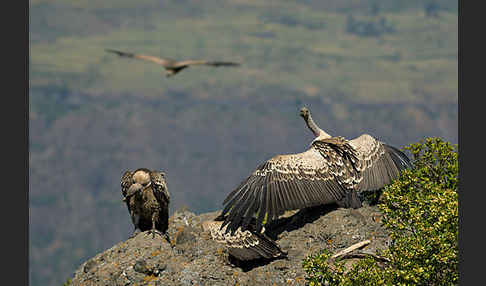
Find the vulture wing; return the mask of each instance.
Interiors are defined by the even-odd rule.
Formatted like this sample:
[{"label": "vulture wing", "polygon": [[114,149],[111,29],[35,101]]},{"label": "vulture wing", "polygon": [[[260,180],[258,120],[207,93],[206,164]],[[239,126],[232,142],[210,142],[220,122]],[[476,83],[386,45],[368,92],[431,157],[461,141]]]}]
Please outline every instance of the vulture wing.
[{"label": "vulture wing", "polygon": [[133,172],[132,172],[128,170],[123,173],[121,180],[121,185],[122,193],[123,197],[126,197],[128,190],[132,184],[133,183],[132,180]]},{"label": "vulture wing", "polygon": [[165,59],[153,56],[145,55],[141,54],[137,54],[119,51],[118,50],[106,49],[107,53],[108,52],[114,53],[122,57],[135,58],[152,62],[162,65],[166,67],[170,66],[173,61],[174,60],[169,59]]},{"label": "vulture wing", "polygon": [[362,174],[362,179],[357,188],[358,191],[377,190],[390,183],[399,176],[399,172],[403,169],[412,167],[409,158],[401,151],[396,148],[379,141],[367,134],[364,134],[348,142],[358,151],[358,156],[359,160],[358,167]]},{"label": "vulture wing", "polygon": [[240,227],[245,230],[252,218],[256,218],[256,232],[259,232],[265,223],[275,219],[287,210],[291,210],[338,202],[348,195],[360,179],[358,170],[354,167],[357,161],[357,154],[348,141],[341,137],[334,137],[313,142],[310,148],[303,153],[283,155],[278,155],[263,163],[245,180],[233,191],[226,198],[223,203],[225,206],[221,216],[227,215],[222,226],[228,225],[228,229],[233,232]]},{"label": "vulture wing", "polygon": [[234,62],[216,61],[196,60],[188,60],[184,61],[181,61],[174,64],[174,67],[180,67],[192,65],[205,65],[218,67],[221,66],[238,66],[241,64]]},{"label": "vulture wing", "polygon": [[123,173],[121,180],[121,187],[122,191],[123,199],[126,203],[129,213],[130,211],[129,200],[126,200],[128,192],[133,183],[132,178],[134,172],[128,170]]},{"label": "vulture wing", "polygon": [[164,173],[156,171],[151,171],[150,174],[152,186],[152,189],[156,198],[160,205],[166,206],[169,204],[170,200],[170,195],[168,191],[164,176]]}]

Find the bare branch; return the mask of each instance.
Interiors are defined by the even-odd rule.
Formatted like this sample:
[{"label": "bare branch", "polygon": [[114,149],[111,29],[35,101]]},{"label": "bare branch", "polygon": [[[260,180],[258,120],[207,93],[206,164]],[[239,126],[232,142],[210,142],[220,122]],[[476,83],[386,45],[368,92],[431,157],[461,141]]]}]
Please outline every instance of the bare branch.
[{"label": "bare branch", "polygon": [[360,242],[350,246],[347,248],[335,254],[331,257],[331,259],[335,259],[337,258],[345,255],[368,244],[372,241],[368,240],[365,240],[365,241]]}]

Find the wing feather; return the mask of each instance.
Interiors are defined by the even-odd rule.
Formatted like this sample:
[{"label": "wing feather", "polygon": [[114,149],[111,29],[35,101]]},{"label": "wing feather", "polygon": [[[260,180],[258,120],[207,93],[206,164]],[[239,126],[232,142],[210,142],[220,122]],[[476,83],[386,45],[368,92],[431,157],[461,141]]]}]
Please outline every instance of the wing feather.
[{"label": "wing feather", "polygon": [[268,185],[266,184],[262,187],[265,189],[261,192],[260,197],[260,206],[258,210],[257,223],[257,225],[262,225],[263,222],[265,218],[265,214],[267,213],[268,206],[267,208],[267,201]]},{"label": "wing feather", "polygon": [[126,197],[127,192],[130,187],[132,184],[132,180],[133,172],[132,172],[128,170],[123,173],[121,180],[121,185],[122,193],[123,197]]},{"label": "wing feather", "polygon": [[[261,191],[257,193],[252,193],[252,198],[250,198],[246,211],[243,217],[244,217],[242,225],[243,228],[246,228],[250,222],[253,218],[252,214],[257,212],[259,208],[260,204],[260,194],[264,192]],[[261,185],[260,188],[263,189],[265,185]]]},{"label": "wing feather", "polygon": [[195,60],[183,60],[185,61],[180,61],[174,64],[174,67],[179,67],[193,65],[205,65],[218,67],[219,66],[239,66],[240,64],[235,62],[219,61],[196,60]]},{"label": "wing feather", "polygon": [[249,184],[246,188],[246,190],[244,194],[238,202],[236,206],[235,207],[235,213],[238,213],[246,211],[247,207],[248,209],[249,199],[253,193],[251,190],[253,189],[251,188],[256,188],[256,183],[259,178],[258,177],[256,178],[252,178],[251,182]]},{"label": "wing feather", "polygon": [[118,50],[109,49],[105,49],[105,51],[109,52],[114,53],[122,57],[134,58],[148,61],[156,63],[164,66],[168,66],[174,60],[169,59],[165,59],[153,56],[148,55],[138,54],[120,51]]},{"label": "wing feather", "polygon": [[155,197],[160,205],[163,206],[168,206],[170,201],[170,194],[168,190],[164,176],[164,173],[157,171],[151,171],[150,174],[151,181],[152,185],[152,189]]},{"label": "wing feather", "polygon": [[311,147],[306,151],[301,153],[276,156],[259,165],[256,170],[235,189],[228,196],[224,201],[224,208],[222,214],[225,220],[221,227],[228,225],[227,229],[233,231],[242,226],[242,222],[246,225],[250,218],[256,218],[257,230],[261,230],[262,224],[275,219],[286,211],[324,204],[335,203],[343,199],[346,195],[359,181],[359,174],[354,165],[357,159],[355,150],[350,146],[344,138],[338,137],[327,140],[314,141]]},{"label": "wing feather", "polygon": [[220,221],[206,221],[202,223],[204,230],[209,232],[213,240],[226,245],[231,255],[243,261],[264,258],[275,258],[286,255],[287,253],[281,250],[277,243],[263,233],[257,232],[255,230],[255,224],[253,220],[249,223],[248,229],[244,231],[239,227],[233,234],[228,234],[225,228]]},{"label": "wing feather", "polygon": [[169,67],[171,65],[172,61],[172,60],[158,57],[140,54],[135,54],[134,57],[138,59],[149,61],[154,63],[159,64],[165,67]]},{"label": "wing feather", "polygon": [[130,204],[128,200],[126,199],[128,191],[133,182],[132,180],[133,172],[129,170],[126,170],[122,176],[121,181],[121,189],[122,191],[123,199],[125,202],[129,213],[131,213],[130,208]]},{"label": "wing feather", "polygon": [[409,158],[402,152],[396,148],[379,141],[367,134],[364,134],[348,142],[358,151],[358,167],[362,173],[362,180],[359,184],[357,189],[358,191],[377,190],[390,183],[399,176],[400,171],[406,168],[410,168],[411,164]]},{"label": "wing feather", "polygon": [[303,208],[301,207],[307,205],[306,202],[301,195],[303,193],[306,191],[304,187],[304,186],[307,182],[304,180],[296,180],[295,182],[294,180],[295,188],[288,191],[287,192],[290,196],[291,201],[292,205],[292,209],[296,209]]},{"label": "wing feather", "polygon": [[[293,204],[292,206],[293,200],[290,196],[291,191],[294,186],[292,186],[292,181],[288,182],[280,180],[276,181],[277,188],[275,190],[276,195],[277,199],[277,208],[278,210],[287,209],[292,209],[294,208]],[[273,220],[276,217],[272,217]]]}]

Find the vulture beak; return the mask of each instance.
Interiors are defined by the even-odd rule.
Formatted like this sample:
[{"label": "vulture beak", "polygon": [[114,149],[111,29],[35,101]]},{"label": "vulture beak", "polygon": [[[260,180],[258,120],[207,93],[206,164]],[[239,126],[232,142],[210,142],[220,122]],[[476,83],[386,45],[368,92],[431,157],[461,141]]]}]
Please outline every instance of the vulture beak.
[{"label": "vulture beak", "polygon": [[142,190],[145,188],[139,183],[135,183],[131,185],[127,192],[127,193],[123,199],[123,201],[127,201],[126,200],[137,192]]}]

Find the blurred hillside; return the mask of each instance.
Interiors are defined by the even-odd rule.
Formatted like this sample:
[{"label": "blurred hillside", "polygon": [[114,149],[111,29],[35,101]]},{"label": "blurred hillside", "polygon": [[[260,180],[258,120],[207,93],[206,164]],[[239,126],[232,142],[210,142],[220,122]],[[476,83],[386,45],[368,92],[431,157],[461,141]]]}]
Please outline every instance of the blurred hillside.
[{"label": "blurred hillside", "polygon": [[[365,0],[245,1],[193,0],[87,1],[29,0],[29,139],[30,143],[29,194],[30,219],[29,278],[31,285],[61,285],[84,260],[127,238],[132,228],[127,209],[121,200],[120,179],[124,170],[142,167],[164,170],[172,197],[171,212],[184,206],[197,213],[219,210],[224,197],[261,162],[277,154],[302,152],[313,138],[298,113],[300,107],[307,106],[318,124],[330,134],[352,138],[366,132],[398,148],[428,136],[437,136],[453,143],[458,142],[458,24],[457,1],[408,0]],[[243,65],[237,68],[192,67],[167,80],[160,66],[142,61],[121,58],[105,52],[105,48],[179,59],[195,58],[241,61]]]}]

